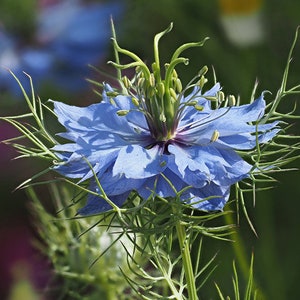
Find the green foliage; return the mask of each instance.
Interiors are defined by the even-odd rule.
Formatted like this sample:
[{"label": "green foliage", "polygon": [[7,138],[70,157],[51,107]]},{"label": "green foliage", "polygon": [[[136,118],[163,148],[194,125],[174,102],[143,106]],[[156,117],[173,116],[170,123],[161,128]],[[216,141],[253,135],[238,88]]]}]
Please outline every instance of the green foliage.
[{"label": "green foliage", "polygon": [[24,40],[33,36],[35,24],[36,23],[35,14],[37,9],[36,4],[37,0],[24,0],[20,1],[12,0],[1,0],[0,9],[0,20],[4,24],[6,29],[12,33],[16,34],[23,38]]},{"label": "green foliage", "polygon": [[234,297],[232,299],[228,296],[225,298],[219,286],[216,283],[216,286],[220,300],[231,300],[229,299],[239,300],[243,299],[244,300],[260,300],[264,299],[263,297],[255,286],[253,273],[254,273],[253,267],[254,263],[254,255],[252,255],[250,264],[248,281],[244,292],[244,296],[242,298],[242,293],[240,290],[239,276],[237,270],[235,262],[233,262],[233,276],[232,280],[234,293]]}]

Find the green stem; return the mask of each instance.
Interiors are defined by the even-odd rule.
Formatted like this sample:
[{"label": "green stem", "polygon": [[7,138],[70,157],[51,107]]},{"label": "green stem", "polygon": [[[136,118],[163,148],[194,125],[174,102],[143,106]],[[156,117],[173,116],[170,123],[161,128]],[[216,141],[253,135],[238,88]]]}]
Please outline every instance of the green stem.
[{"label": "green stem", "polygon": [[178,221],[176,225],[176,227],[177,235],[180,247],[183,265],[188,293],[188,299],[191,300],[198,300],[194,274],[191,257],[190,253],[190,249],[189,240],[186,235],[185,226],[180,223],[180,221]]},{"label": "green stem", "polygon": [[[249,278],[249,259],[247,255],[246,247],[242,238],[241,237],[240,232],[238,231],[235,236],[234,241],[235,242],[231,243],[237,263],[241,270],[243,278],[244,278],[245,282],[247,282]],[[232,214],[228,213],[229,214],[225,214],[225,221],[227,225],[231,225],[234,224],[234,220]],[[259,299],[265,299],[265,297],[263,292],[259,287]],[[253,284],[254,288],[258,289],[258,285],[253,275]]]}]

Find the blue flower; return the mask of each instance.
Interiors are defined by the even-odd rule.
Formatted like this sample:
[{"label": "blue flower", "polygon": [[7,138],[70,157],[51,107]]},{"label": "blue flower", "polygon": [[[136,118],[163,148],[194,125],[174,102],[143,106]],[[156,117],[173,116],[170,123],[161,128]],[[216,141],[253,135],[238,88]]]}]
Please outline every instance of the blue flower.
[{"label": "blue flower", "polygon": [[[120,95],[112,98],[107,95],[113,90],[106,84],[102,102],[86,107],[77,107],[64,104],[60,102],[54,102],[55,111],[59,121],[68,131],[59,135],[72,142],[55,146],[54,150],[61,153],[59,157],[65,163],[58,165],[55,169],[65,176],[72,178],[78,178],[82,181],[90,179],[90,189],[99,192],[97,184],[93,176],[93,170],[96,174],[105,192],[114,203],[120,206],[124,203],[131,191],[136,190],[142,198],[147,198],[153,194],[165,197],[175,197],[175,191],[166,180],[166,177],[178,191],[190,186],[181,196],[182,201],[190,203],[196,208],[207,211],[221,210],[227,201],[229,196],[230,186],[248,176],[252,166],[240,157],[235,150],[247,150],[255,148],[257,138],[259,143],[265,143],[275,136],[278,131],[275,127],[277,123],[254,125],[248,123],[259,120],[264,114],[265,102],[262,95],[251,104],[227,108],[211,109],[210,101],[206,97],[215,97],[220,90],[220,85],[216,84],[213,88],[202,94],[200,89],[195,89],[187,98],[182,98],[181,104],[193,99],[204,109],[198,110],[193,106],[184,106],[178,125],[171,138],[164,141],[156,139],[149,127],[144,113],[137,110],[130,96]],[[80,209],[79,213],[83,215],[103,212],[111,208],[107,202],[100,197],[89,195],[86,206]],[[218,131],[218,138],[212,141],[212,137]],[[120,115],[119,111],[128,111],[127,115]]]},{"label": "blue flower", "polygon": [[[138,67],[135,78],[130,81],[124,77],[123,92],[116,92],[108,84],[104,84],[103,100],[99,103],[84,107],[76,107],[54,101],[54,111],[60,123],[66,128],[66,132],[59,134],[71,142],[57,145],[53,148],[62,162],[53,168],[66,177],[79,179],[80,182],[90,179],[90,189],[99,195],[89,194],[86,205],[78,211],[81,215],[101,213],[112,208],[108,202],[102,198],[95,175],[109,199],[118,206],[122,206],[131,192],[136,191],[144,199],[151,197],[160,196],[165,198],[174,197],[181,191],[180,198],[183,202],[203,211],[222,210],[229,197],[230,186],[248,177],[253,166],[244,160],[235,150],[243,151],[255,148],[258,143],[265,143],[272,139],[278,132],[277,122],[265,124],[259,122],[265,114],[265,103],[263,95],[250,104],[238,106],[224,106],[220,84],[218,83],[204,93],[203,87],[205,82],[204,71],[197,76],[198,83],[190,83],[184,90],[174,68],[177,62],[185,62],[176,52],[167,68],[164,79],[161,78],[158,60],[152,65],[153,73],[137,58],[129,52],[129,56],[134,58]],[[116,49],[122,53],[126,52],[115,44]]]}]

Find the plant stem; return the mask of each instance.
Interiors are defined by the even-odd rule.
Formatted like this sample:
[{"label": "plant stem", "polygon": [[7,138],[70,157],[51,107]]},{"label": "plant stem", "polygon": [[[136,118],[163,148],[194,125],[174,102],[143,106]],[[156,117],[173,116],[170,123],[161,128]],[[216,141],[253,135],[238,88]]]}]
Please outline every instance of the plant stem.
[{"label": "plant stem", "polygon": [[196,289],[194,273],[191,258],[190,251],[190,247],[189,240],[186,235],[185,226],[180,223],[180,221],[178,221],[176,225],[176,227],[177,235],[180,247],[181,254],[183,265],[188,293],[188,299],[191,300],[198,300],[197,291]]}]

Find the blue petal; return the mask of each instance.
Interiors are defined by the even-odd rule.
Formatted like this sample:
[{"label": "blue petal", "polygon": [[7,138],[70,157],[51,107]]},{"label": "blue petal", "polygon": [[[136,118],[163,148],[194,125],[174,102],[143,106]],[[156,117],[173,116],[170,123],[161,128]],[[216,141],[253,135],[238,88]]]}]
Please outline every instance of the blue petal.
[{"label": "blue petal", "polygon": [[174,161],[167,166],[184,181],[189,185],[197,188],[201,188],[208,182],[212,181],[219,185],[231,185],[242,179],[247,177],[252,166],[243,160],[240,156],[230,149],[218,149],[211,146],[201,147],[197,146],[187,147],[183,149],[175,145],[169,145],[168,150],[173,155],[168,161]]},{"label": "blue petal", "polygon": [[72,178],[81,178],[80,182],[81,182],[94,176],[95,172],[99,177],[103,174],[112,163],[115,159],[119,150],[111,149],[106,149],[108,150],[97,151],[87,156],[82,155],[75,152],[69,156],[65,153],[59,155],[60,159],[65,162],[62,164],[55,166],[54,169],[63,175]]},{"label": "blue petal", "polygon": [[147,178],[158,174],[164,171],[166,167],[167,163],[166,155],[162,155],[159,147],[157,146],[150,149],[146,149],[138,145],[128,145],[127,147],[123,147],[120,151],[117,158],[113,168],[113,175],[123,174],[127,178],[139,179],[143,178]]},{"label": "blue petal", "polygon": [[[82,216],[98,214],[104,212],[108,211],[112,209],[112,206],[104,199],[99,196],[89,195],[87,201],[86,205],[84,206],[78,210],[78,214],[82,215]],[[110,200],[119,207],[123,205],[127,198],[129,194],[129,191],[128,193],[116,196],[112,196],[111,195]]]},{"label": "blue petal", "polygon": [[168,150],[172,155],[170,155],[168,167],[176,174],[184,180],[188,185],[192,185],[199,188],[203,186],[205,182],[209,180],[210,176],[210,171],[206,164],[204,160],[200,158],[196,160],[197,154],[197,149],[194,147],[189,147],[183,148],[176,145],[169,145]]},{"label": "blue petal", "polygon": [[[201,113],[200,111],[201,117],[203,117],[211,112],[211,102],[203,97],[215,97],[220,90],[221,88],[219,83],[216,83],[210,90],[206,91],[202,96],[200,87],[195,87],[191,93],[186,97],[181,100],[181,104],[192,100],[196,100],[198,105],[203,107],[203,111]],[[186,106],[181,116],[180,122],[179,123],[179,127],[189,123],[194,120],[195,113],[199,112],[192,106]]]},{"label": "blue petal", "polygon": [[112,105],[104,103],[93,104],[87,107],[78,107],[69,105],[59,102],[52,101],[54,102],[54,111],[58,118],[59,122],[63,125],[69,130],[77,133],[84,136],[89,134],[90,132],[101,131],[110,131],[115,134],[119,134],[125,136],[132,135],[136,134],[125,118],[121,117],[117,114],[118,109]]},{"label": "blue petal", "polygon": [[194,109],[193,114],[190,114],[189,119],[189,126],[187,121],[185,124],[178,128],[176,135],[177,139],[184,141],[188,144],[196,144],[200,146],[209,145],[211,142],[211,138],[214,132],[218,131],[219,135],[219,139],[214,142],[214,146],[224,148],[228,147],[243,150],[255,148],[257,136],[259,143],[266,142],[272,138],[278,133],[279,129],[277,128],[278,122],[267,124],[250,125],[249,122],[253,121],[256,122],[264,115],[265,103],[263,95],[251,104],[234,107],[224,108],[203,112],[199,112]]},{"label": "blue petal", "polygon": [[137,190],[139,194],[142,198],[147,199],[151,196],[158,196],[166,198],[169,197],[175,197],[177,192],[178,192],[188,185],[178,176],[170,170],[167,169],[163,172],[164,176],[160,174],[156,176],[146,179],[141,187]]},{"label": "blue petal", "polygon": [[223,210],[224,207],[228,200],[230,192],[230,186],[219,186],[212,182],[210,182],[204,187],[200,189],[194,189],[196,188],[189,189],[184,193],[183,197],[186,201],[186,202],[190,204],[194,207],[200,210],[207,211],[214,211]]}]

